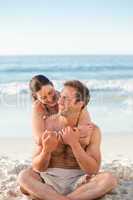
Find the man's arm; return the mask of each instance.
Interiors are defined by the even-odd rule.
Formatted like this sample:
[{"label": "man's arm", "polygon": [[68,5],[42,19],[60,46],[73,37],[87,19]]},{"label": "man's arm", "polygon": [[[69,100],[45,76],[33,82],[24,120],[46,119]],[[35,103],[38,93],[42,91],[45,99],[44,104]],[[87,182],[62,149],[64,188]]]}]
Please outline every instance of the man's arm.
[{"label": "man's arm", "polygon": [[95,126],[94,128],[90,142],[86,150],[86,151],[82,148],[79,142],[73,143],[71,146],[73,153],[82,170],[89,174],[93,174],[97,173],[100,167],[101,159],[100,147],[101,139],[101,135],[100,130],[99,128]]}]

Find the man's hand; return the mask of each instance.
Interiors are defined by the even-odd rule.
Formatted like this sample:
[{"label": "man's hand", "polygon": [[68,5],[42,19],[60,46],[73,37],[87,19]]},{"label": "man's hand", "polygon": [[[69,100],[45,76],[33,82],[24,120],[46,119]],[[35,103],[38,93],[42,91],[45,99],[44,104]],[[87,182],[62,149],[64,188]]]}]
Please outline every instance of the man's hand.
[{"label": "man's hand", "polygon": [[44,151],[51,153],[52,152],[55,150],[56,150],[57,147],[59,142],[57,135],[57,132],[53,131],[55,132],[49,131],[46,130],[42,136],[42,144]]},{"label": "man's hand", "polygon": [[74,144],[79,142],[80,137],[80,133],[79,129],[75,127],[76,128],[67,127],[64,129],[60,132],[59,132],[61,135],[64,143],[69,145],[72,146]]}]

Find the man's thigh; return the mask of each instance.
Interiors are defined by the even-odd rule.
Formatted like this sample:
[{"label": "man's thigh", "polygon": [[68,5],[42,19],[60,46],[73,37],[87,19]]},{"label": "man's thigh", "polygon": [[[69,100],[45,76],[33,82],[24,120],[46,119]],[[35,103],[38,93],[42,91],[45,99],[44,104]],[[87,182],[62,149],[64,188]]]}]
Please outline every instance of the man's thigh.
[{"label": "man's thigh", "polygon": [[27,178],[28,180],[31,176],[32,179],[45,183],[44,182],[39,173],[34,171],[32,168],[27,168],[29,169],[26,169],[20,172],[18,180],[20,187],[21,192],[26,195],[29,195],[26,190],[27,189],[23,187],[23,183],[27,181]]},{"label": "man's thigh", "polygon": [[73,185],[72,191],[73,189],[73,191],[85,184],[89,182],[93,179],[93,176],[91,176],[87,174],[84,175],[83,175],[79,178],[77,179]]},{"label": "man's thigh", "polygon": [[108,186],[108,183],[112,181],[114,178],[111,173],[107,172],[100,172],[95,175],[91,175],[93,176],[87,175],[87,174],[82,176],[75,182],[74,186],[73,190],[74,188],[74,190],[79,188],[79,187],[87,185],[85,186],[87,186],[89,182],[90,184],[93,183],[91,184],[101,185],[101,182],[107,184]]}]

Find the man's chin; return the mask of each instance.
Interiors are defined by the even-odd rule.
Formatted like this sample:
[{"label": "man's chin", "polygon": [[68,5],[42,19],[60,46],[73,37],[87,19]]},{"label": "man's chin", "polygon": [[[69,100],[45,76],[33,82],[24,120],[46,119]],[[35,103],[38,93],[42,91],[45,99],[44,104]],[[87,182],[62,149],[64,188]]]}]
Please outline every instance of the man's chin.
[{"label": "man's chin", "polygon": [[66,110],[59,110],[60,115],[62,115],[64,117],[68,117],[70,115],[70,111]]}]

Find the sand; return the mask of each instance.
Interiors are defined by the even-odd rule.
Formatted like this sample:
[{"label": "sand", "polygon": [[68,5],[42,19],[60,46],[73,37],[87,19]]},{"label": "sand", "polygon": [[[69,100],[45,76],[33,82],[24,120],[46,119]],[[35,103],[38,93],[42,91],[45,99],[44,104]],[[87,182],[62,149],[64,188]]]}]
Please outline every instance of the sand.
[{"label": "sand", "polygon": [[[110,136],[106,136],[103,140],[102,147],[103,160],[102,164],[101,171],[109,171],[113,173],[117,177],[118,181],[118,187],[109,194],[108,194],[100,200],[133,200],[133,159],[132,155],[133,149],[132,141],[133,137],[132,135],[122,136],[118,137],[118,134],[117,137]],[[18,200],[22,199],[22,195],[19,189],[17,182],[17,177],[20,171],[25,168],[31,165],[31,155],[33,143],[32,143],[30,138],[13,138],[1,138],[0,143],[0,200]]]}]

